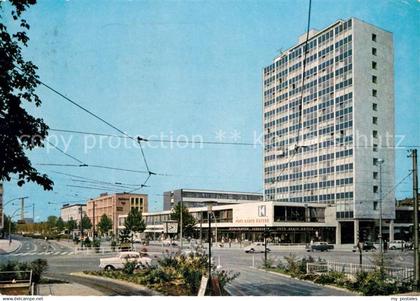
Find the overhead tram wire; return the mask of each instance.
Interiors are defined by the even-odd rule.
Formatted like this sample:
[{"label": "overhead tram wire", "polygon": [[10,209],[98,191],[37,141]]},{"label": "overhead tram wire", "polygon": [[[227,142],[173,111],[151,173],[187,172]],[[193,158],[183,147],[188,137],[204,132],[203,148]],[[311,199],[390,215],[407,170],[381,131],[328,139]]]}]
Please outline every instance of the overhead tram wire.
[{"label": "overhead tram wire", "polygon": [[[145,170],[138,170],[119,168],[114,167],[99,165],[92,165],[88,164],[84,165],[75,164],[71,164],[51,163],[36,163],[33,165],[43,166],[47,166],[66,167],[89,167],[105,169],[121,171],[136,173],[147,174],[149,173]],[[172,176],[168,174],[157,173],[153,173],[153,175],[162,176]]]},{"label": "overhead tram wire", "polygon": [[60,172],[56,171],[50,171],[53,173],[69,177],[73,179],[73,178],[87,180],[94,181],[99,183],[103,183],[117,185],[121,185],[137,187],[140,184],[132,184],[121,182],[114,182],[114,183],[107,181],[95,179],[78,175],[67,173]]},{"label": "overhead tram wire", "polygon": [[72,159],[76,161],[82,165],[78,165],[81,166],[79,167],[86,166],[88,165],[75,157],[67,153],[63,150],[52,143],[48,141],[47,142],[48,144],[63,154]]},{"label": "overhead tram wire", "polygon": [[[106,133],[101,133],[81,131],[61,129],[50,128],[49,131],[78,134],[84,135],[88,135],[105,137],[125,139],[130,139],[125,136],[108,134]],[[256,144],[255,143],[245,142],[235,142],[203,141],[191,141],[198,144],[222,145],[227,145],[250,146],[255,146]],[[140,137],[141,141],[148,142],[153,142],[174,143],[181,143],[190,142],[187,140],[163,139],[151,139],[141,138]]]},{"label": "overhead tram wire", "polygon": [[[111,123],[89,110],[63,94],[49,85],[40,80],[35,76],[32,76],[36,82],[37,82],[53,92],[72,104],[102,122],[128,138],[138,143],[141,149],[141,153],[149,176],[146,180],[145,182],[147,182],[151,175],[156,175],[156,173],[152,172],[150,169],[146,159],[144,151],[141,144],[142,139],[141,137],[137,137],[137,139],[129,135]],[[24,72],[21,68],[15,65],[14,65],[16,69],[21,70],[19,71]]]},{"label": "overhead tram wire", "polygon": [[[303,49],[304,51],[303,61],[302,78],[302,88],[300,96],[299,105],[299,116],[298,125],[299,123],[298,130],[296,144],[294,148],[293,149],[293,153],[292,155],[287,162],[287,163],[280,172],[280,173],[276,178],[276,179],[271,182],[273,185],[276,181],[277,183],[277,178],[280,177],[288,167],[291,161],[299,151],[300,147],[299,144],[300,132],[302,127],[303,127],[302,123],[303,101],[304,86],[305,80],[306,62],[306,58],[308,50],[307,51],[307,46],[309,38],[309,34],[311,15],[311,0],[309,0],[308,14],[307,23],[306,37]],[[257,193],[261,191],[260,189]],[[265,187],[265,182],[264,185]],[[290,191],[289,194],[290,196]]]},{"label": "overhead tram wire", "polygon": [[309,0],[308,14],[307,23],[306,37],[305,42],[303,48],[304,54],[303,59],[302,80],[302,89],[299,102],[299,115],[298,125],[299,123],[296,145],[296,151],[297,151],[299,147],[300,133],[303,127],[302,119],[303,105],[303,98],[305,81],[306,61],[307,53],[309,52],[308,47],[309,35],[311,16],[311,4],[312,0]]},{"label": "overhead tram wire", "polygon": [[[92,132],[71,130],[63,129],[50,128],[49,131],[66,133],[70,133],[84,135],[88,135],[104,137],[126,139],[130,139],[125,136],[105,133]],[[230,142],[208,141],[198,141],[193,143],[202,144],[227,145],[250,146],[260,145],[264,145],[260,143],[240,142]],[[403,149],[408,148],[413,148],[420,147],[420,145],[404,145],[394,146],[380,145],[376,146],[370,145],[354,145],[351,147],[362,148],[372,148],[374,147],[379,149],[388,148],[398,149],[399,148]],[[190,142],[187,140],[162,139],[148,139],[142,138],[143,141],[152,142],[175,143],[179,143]]]}]

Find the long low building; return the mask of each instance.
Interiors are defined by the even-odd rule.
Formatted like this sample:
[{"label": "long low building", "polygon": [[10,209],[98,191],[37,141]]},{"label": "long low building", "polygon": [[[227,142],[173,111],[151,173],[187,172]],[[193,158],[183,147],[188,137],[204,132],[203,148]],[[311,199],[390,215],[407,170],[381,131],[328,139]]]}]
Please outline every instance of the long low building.
[{"label": "long low building", "polygon": [[[270,231],[270,235],[273,240],[280,243],[307,243],[313,240],[326,241],[332,243],[336,243],[337,230],[336,209],[334,205],[326,204],[308,204],[281,202],[252,202],[254,203],[219,205],[213,206],[212,211],[214,215],[212,222],[213,239],[217,241],[224,239],[258,241],[263,240],[264,230],[266,226]],[[151,238],[156,239],[162,236],[166,236],[167,229],[167,225],[170,221],[171,210],[165,210],[167,211],[143,213],[146,223],[146,232]],[[207,207],[196,207],[188,209],[196,220],[196,238],[201,237],[206,240],[208,231],[208,212]]]},{"label": "long low building", "polygon": [[182,202],[183,205],[190,208],[195,207],[202,207],[204,203],[211,201],[216,203],[219,205],[235,204],[255,202],[262,201],[264,196],[260,193],[227,191],[215,190],[191,189],[184,189],[178,189],[171,191],[164,192],[163,197],[163,210],[169,210],[178,204]]}]

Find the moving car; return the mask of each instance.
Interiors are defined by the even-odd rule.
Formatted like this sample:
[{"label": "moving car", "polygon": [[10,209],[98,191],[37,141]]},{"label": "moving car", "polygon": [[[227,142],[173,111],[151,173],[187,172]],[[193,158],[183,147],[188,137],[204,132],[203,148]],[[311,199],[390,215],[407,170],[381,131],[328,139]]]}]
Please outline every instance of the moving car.
[{"label": "moving car", "polygon": [[128,262],[134,262],[138,263],[138,268],[142,267],[143,266],[151,265],[151,263],[152,259],[148,257],[142,256],[141,256],[139,252],[120,252],[117,257],[100,258],[100,262],[99,267],[102,269],[106,270],[110,270],[123,269],[125,264]]},{"label": "moving car", "polygon": [[334,249],[334,247],[333,245],[326,242],[314,242],[306,247],[306,249],[308,252],[312,251],[322,251],[320,252],[328,251],[332,249]]},{"label": "moving car", "polygon": [[[245,253],[251,253],[260,252],[264,253],[265,251],[265,247],[264,243],[260,242],[256,242],[258,243],[253,243],[248,246],[244,248]],[[271,251],[267,246],[267,252],[271,252]]]}]

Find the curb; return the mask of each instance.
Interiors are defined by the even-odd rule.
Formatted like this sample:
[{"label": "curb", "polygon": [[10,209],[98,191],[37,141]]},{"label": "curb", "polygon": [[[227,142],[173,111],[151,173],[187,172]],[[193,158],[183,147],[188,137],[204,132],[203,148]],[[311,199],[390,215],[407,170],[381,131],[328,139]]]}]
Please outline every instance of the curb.
[{"label": "curb", "polygon": [[155,291],[150,289],[145,286],[121,280],[115,279],[99,276],[89,275],[82,272],[77,272],[75,273],[70,273],[70,275],[75,276],[106,281],[112,284],[113,283],[120,285],[126,286],[147,292],[151,296],[163,296],[163,295]]},{"label": "curb", "polygon": [[325,287],[337,290],[346,292],[351,293],[357,296],[357,295],[362,296],[362,294],[344,288],[338,287],[331,285],[324,285],[307,280],[295,278],[285,274],[279,273],[258,268],[253,268],[267,273],[268,273],[291,279],[293,279],[315,285],[321,287]]},{"label": "curb", "polygon": [[22,248],[22,243],[20,241],[16,240],[13,240],[17,242],[17,247],[13,250],[6,251],[2,249],[0,249],[0,256],[3,255],[7,255],[15,252],[19,250],[20,250],[21,246]]}]

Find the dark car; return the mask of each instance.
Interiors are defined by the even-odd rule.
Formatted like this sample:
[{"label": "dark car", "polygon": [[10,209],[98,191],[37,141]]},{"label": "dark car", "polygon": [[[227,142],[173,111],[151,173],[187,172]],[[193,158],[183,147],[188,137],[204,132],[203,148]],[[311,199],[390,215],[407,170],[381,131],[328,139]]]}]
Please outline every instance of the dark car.
[{"label": "dark car", "polygon": [[[369,241],[366,241],[361,243],[361,247],[363,251],[375,251],[376,249],[376,248],[373,242]],[[352,250],[354,252],[358,251],[358,247],[359,246],[355,245]]]},{"label": "dark car", "polygon": [[331,249],[332,249],[335,247],[331,244],[326,243],[328,242],[314,242],[306,247],[306,248],[308,252],[312,251],[322,251],[320,252],[328,251]]}]

